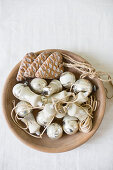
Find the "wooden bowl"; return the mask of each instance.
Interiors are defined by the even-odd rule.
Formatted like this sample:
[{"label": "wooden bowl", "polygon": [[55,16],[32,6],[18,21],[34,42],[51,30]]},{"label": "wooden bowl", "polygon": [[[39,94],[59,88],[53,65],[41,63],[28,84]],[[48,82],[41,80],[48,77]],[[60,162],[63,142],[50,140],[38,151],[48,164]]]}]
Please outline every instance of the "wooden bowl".
[{"label": "wooden bowl", "polygon": [[[20,63],[18,63],[13,69],[9,75],[5,83],[3,91],[2,103],[3,111],[4,114],[7,122],[9,126],[16,136],[23,142],[29,146],[37,150],[41,150],[40,151],[52,153],[63,152],[71,150],[79,146],[84,143],[95,133],[99,126],[103,118],[105,109],[105,100],[106,98],[103,84],[100,80],[96,79],[91,80],[97,87],[96,96],[99,101],[99,106],[95,112],[94,113],[93,125],[93,129],[88,133],[87,134],[79,132],[71,136],[64,134],[63,137],[57,140],[52,140],[48,138],[46,134],[45,133],[42,139],[38,139],[30,136],[18,127],[12,120],[10,114],[11,114],[12,106],[12,100],[16,100],[17,101],[15,97],[13,96],[12,91],[13,86],[17,83],[16,78],[16,77]],[[51,49],[47,51],[53,51],[51,52],[58,51],[65,54],[66,54],[70,56],[74,59],[78,61],[86,62],[86,60],[79,56],[71,52],[63,50]],[[72,68],[70,69],[65,69],[75,73],[76,77],[77,77],[81,74],[77,72],[77,71]],[[40,51],[36,53],[39,53],[43,51]]]}]

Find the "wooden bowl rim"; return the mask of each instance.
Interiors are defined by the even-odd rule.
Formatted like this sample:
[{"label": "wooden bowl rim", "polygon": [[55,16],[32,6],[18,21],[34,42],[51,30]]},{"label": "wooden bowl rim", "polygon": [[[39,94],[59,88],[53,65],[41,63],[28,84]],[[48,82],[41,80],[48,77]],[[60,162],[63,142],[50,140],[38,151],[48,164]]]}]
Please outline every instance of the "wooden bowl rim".
[{"label": "wooden bowl rim", "polygon": [[[11,71],[8,76],[5,82],[2,93],[2,107],[3,113],[5,117],[7,123],[11,130],[19,140],[28,146],[36,150],[44,152],[53,153],[59,153],[69,151],[78,147],[86,142],[92,137],[99,127],[103,118],[106,105],[106,96],[103,83],[98,79],[96,79],[97,83],[100,84],[101,87],[103,92],[103,107],[101,111],[101,118],[100,123],[99,121],[97,128],[93,131],[94,132],[90,134],[87,139],[81,140],[79,144],[73,147],[69,147],[64,149],[64,148],[60,150],[58,150],[55,148],[50,148],[42,146],[38,146],[34,145],[28,141],[23,139],[20,135],[17,134],[15,129],[13,128],[12,127],[9,121],[7,116],[7,112],[5,108],[5,90],[7,87],[7,83],[12,75],[12,72],[19,66],[21,61],[19,63],[15,65],[15,66]],[[80,56],[72,52],[66,50],[58,49],[46,49],[47,52],[48,51],[53,51],[51,52],[58,51],[69,55],[70,54],[75,55],[79,60],[87,62],[89,62]],[[38,51],[37,53],[41,53],[42,52],[46,50],[41,50],[42,51]]]}]

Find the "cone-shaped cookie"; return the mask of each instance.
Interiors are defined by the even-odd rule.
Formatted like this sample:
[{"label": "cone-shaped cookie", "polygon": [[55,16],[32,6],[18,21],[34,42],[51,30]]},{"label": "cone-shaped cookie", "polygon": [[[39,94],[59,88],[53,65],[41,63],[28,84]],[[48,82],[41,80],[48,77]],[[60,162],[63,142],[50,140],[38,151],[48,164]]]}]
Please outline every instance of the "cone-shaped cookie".
[{"label": "cone-shaped cookie", "polygon": [[47,59],[41,66],[38,70],[35,75],[37,77],[48,79],[58,78],[59,76],[63,71],[62,59],[62,55],[58,52],[55,52],[51,54]]},{"label": "cone-shaped cookie", "polygon": [[35,53],[30,53],[26,54],[22,61],[20,66],[19,69],[16,79],[18,80],[16,81],[20,81],[25,80],[24,73],[34,60],[37,56]]},{"label": "cone-shaped cookie", "polygon": [[42,52],[41,54],[37,56],[37,57],[33,62],[27,69],[24,74],[25,77],[29,77],[34,78],[35,77],[35,73],[37,72],[40,67],[49,56],[50,54],[50,52]]}]

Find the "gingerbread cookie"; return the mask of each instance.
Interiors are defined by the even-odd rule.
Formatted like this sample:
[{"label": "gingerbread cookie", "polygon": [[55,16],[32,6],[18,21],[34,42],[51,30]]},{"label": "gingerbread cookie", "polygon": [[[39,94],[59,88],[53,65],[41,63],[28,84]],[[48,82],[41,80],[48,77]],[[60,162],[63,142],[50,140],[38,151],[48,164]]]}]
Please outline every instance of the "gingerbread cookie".
[{"label": "gingerbread cookie", "polygon": [[63,69],[64,71],[62,62],[63,58],[62,56],[59,52],[55,52],[51,54],[41,66],[38,70],[35,75],[37,77],[48,79],[58,78],[59,76],[63,71]]},{"label": "gingerbread cookie", "polygon": [[25,80],[25,78],[24,74],[27,69],[31,64],[37,56],[36,54],[31,52],[31,53],[26,54],[22,61],[20,66],[19,69],[16,79],[18,80],[16,81],[20,81]]},{"label": "gingerbread cookie", "polygon": [[39,55],[37,57],[27,69],[24,74],[25,77],[29,77],[34,78],[35,77],[35,73],[37,72],[40,67],[49,56],[50,54],[50,52],[45,52],[47,51],[43,52]]}]

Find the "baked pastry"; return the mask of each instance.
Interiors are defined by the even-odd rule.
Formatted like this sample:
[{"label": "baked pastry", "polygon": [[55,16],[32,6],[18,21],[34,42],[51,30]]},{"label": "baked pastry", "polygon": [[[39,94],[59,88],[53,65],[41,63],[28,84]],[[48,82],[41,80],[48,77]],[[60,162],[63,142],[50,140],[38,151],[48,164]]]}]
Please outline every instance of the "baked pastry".
[{"label": "baked pastry", "polygon": [[58,52],[55,52],[51,54],[45,61],[38,70],[35,75],[37,77],[48,79],[58,78],[63,71],[64,70],[63,67],[63,63],[62,65],[63,59],[62,55]]},{"label": "baked pastry", "polygon": [[16,81],[21,81],[26,79],[24,75],[24,74],[27,69],[35,59],[37,56],[35,53],[31,52],[32,53],[27,53],[21,62],[21,64],[18,71],[16,79],[18,80]]},{"label": "baked pastry", "polygon": [[37,57],[27,69],[24,74],[25,78],[26,77],[34,78],[35,77],[35,73],[37,72],[40,67],[49,56],[50,54],[50,52],[42,52],[42,53],[37,56]]}]

